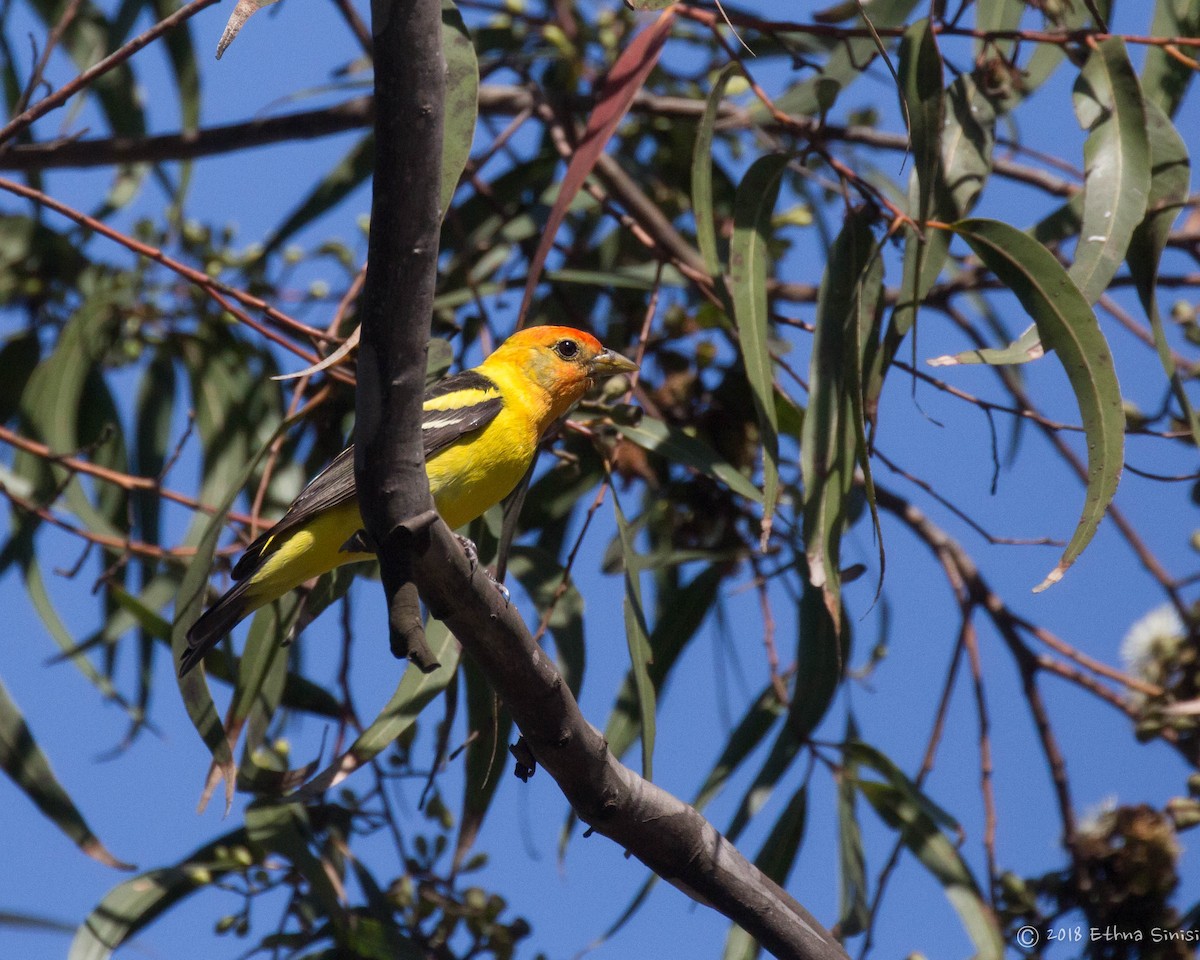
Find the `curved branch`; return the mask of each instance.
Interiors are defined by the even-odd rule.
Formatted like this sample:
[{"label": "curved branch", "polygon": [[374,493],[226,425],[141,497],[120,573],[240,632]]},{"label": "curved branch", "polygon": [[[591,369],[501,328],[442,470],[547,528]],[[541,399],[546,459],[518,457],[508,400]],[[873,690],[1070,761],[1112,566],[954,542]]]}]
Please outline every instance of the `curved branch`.
[{"label": "curved branch", "polygon": [[418,547],[412,574],[433,615],[443,620],[483,670],[511,712],[536,760],[549,772],[582,820],[621,846],[683,892],[734,920],[775,956],[792,960],[846,960],[842,947],[806,909],[753,865],[695,809],[635,773],[613,757],[603,736],[585,720],[571,692],[553,662],[536,643],[518,614],[477,566],[472,566],[443,522],[438,519]]}]

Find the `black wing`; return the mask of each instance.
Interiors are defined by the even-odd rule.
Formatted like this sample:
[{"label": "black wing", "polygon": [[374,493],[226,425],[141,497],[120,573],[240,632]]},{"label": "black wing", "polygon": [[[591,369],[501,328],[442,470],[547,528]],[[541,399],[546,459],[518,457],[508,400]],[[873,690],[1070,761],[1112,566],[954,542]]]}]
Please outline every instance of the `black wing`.
[{"label": "black wing", "polygon": [[[428,401],[462,391],[465,405],[446,409],[423,410],[422,433],[425,459],[428,459],[461,438],[489,424],[501,412],[503,402],[495,383],[482,374],[469,370],[443,379],[426,392],[424,399]],[[356,496],[354,472],[354,446],[350,445],[310,482],[293,502],[280,520],[251,544],[235,565],[231,574],[233,580],[240,580],[256,569],[272,540],[300,527],[315,515],[350,501]]]}]

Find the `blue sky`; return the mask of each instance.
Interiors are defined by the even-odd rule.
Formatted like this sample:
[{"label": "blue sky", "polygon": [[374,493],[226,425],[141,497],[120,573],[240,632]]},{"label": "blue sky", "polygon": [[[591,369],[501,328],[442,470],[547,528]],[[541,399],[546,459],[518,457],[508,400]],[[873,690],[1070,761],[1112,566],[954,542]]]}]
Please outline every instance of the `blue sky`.
[{"label": "blue sky", "polygon": [[[231,826],[215,807],[194,813],[208,755],[185,718],[166,659],[159,662],[153,719],[163,736],[144,736],[116,759],[100,760],[125,734],[125,717],[98,706],[93,688],[71,666],[45,666],[54,649],[15,576],[0,580],[0,600],[11,624],[0,647],[0,675],[91,826],[117,856],[147,868],[171,862]],[[864,664],[884,613],[890,618],[889,655],[867,680],[850,682],[818,734],[826,742],[840,738],[851,703],[867,740],[912,772],[920,760],[957,628],[946,583],[926,551],[896,521],[883,518],[888,570],[884,602],[872,605],[875,550],[867,524],[854,527],[845,552],[872,572],[846,590],[856,634],[855,666]],[[502,893],[534,927],[533,944],[553,958],[571,958],[618,917],[646,874],[603,837],[574,838],[561,865],[555,852],[567,805],[544,772],[525,785],[506,775],[478,846],[493,857],[479,882]],[[907,469],[933,482],[996,536],[1067,538],[1078,515],[1083,491],[1033,430],[1026,430],[1021,455],[989,496],[992,464],[987,424],[977,409],[924,387],[910,400],[908,379],[894,375],[884,400],[879,447]],[[994,586],[1018,610],[1097,658],[1113,664],[1127,627],[1162,599],[1109,521],[1063,583],[1036,597],[1028,593],[1058,557],[1053,547],[987,546],[944,509],[928,511],[969,548]],[[686,798],[696,790],[745,704],[766,682],[757,599],[741,582],[722,597],[723,626],[713,618],[678,667],[662,701],[655,762],[657,783]],[[219,64],[203,55],[206,124],[225,122],[265,110],[290,91],[321,87],[333,67],[358,53],[331,7],[284,3],[254,18]],[[999,860],[1034,873],[1063,863],[1047,774],[1026,712],[1022,708],[1016,671],[994,634],[980,620],[982,656],[990,703],[999,821]],[[1044,689],[1081,812],[1110,798],[1159,806],[1184,790],[1187,768],[1163,745],[1138,746],[1123,718],[1067,685],[1047,678]],[[6,813],[0,860],[20,868],[0,872],[0,911],[27,912],[77,923],[121,877],[82,856],[5,780],[0,780],[0,808]],[[263,235],[295,205],[308,181],[342,157],[357,133],[289,147],[214,158],[196,167],[191,204],[198,214],[234,222],[246,243]],[[587,607],[588,676],[581,704],[590,721],[602,727],[626,664],[621,579],[597,574],[599,558],[616,528],[605,509],[575,570]],[[893,879],[876,934],[877,955],[968,956],[971,944],[940,889],[908,855]],[[719,957],[727,922],[662,884],[646,908],[615,938],[591,957]],[[961,817],[968,863],[982,873],[976,718],[970,687],[961,681],[953,698],[939,763],[927,786],[932,797]],[[813,777],[806,840],[789,888],[821,921],[833,923],[837,909],[837,839],[833,788],[827,775]],[[1164,486],[1127,474],[1116,500],[1178,574],[1194,566],[1187,485]],[[199,896],[143,932],[126,954],[176,958],[238,956],[244,944],[210,935],[215,919],[237,907],[231,896]],[[357,586],[354,689],[363,709],[385,702],[399,669],[386,650],[378,586]],[[1082,140],[1065,94],[1072,73],[1067,67],[1023,114],[1022,138],[1079,163]],[[1107,321],[1125,394],[1147,410],[1159,404],[1163,381],[1154,355]],[[47,576],[67,623],[80,631],[91,622],[93,602],[80,587],[48,573],[52,564],[70,565],[78,546],[55,532],[41,540]],[[1078,415],[1059,366],[1050,360],[1024,368],[1031,389],[1049,416],[1074,422]],[[1024,224],[1045,209],[1025,187],[991,184],[977,213]],[[60,935],[0,928],[0,955],[40,960],[64,956],[68,940]],[[356,218],[369,204],[361,189],[335,213],[299,236],[302,245],[334,235],[363,250]],[[1133,439],[1128,462],[1167,473],[1195,470],[1195,454]],[[108,184],[103,173],[66,172],[48,177],[49,193],[84,205]],[[822,261],[814,231],[805,231],[780,271],[786,279],[817,282]],[[919,357],[954,352],[967,344],[929,311],[920,326]],[[792,778],[772,797],[739,846],[753,856],[797,780]],[[230,7],[226,4],[195,17],[192,31],[201,52],[214,49]],[[863,813],[869,877],[874,878],[890,845],[890,831]],[[336,641],[336,617],[327,614],[301,638],[310,666]],[[155,131],[175,128],[174,102],[155,78],[146,91]],[[887,75],[877,68],[847,96],[847,105],[893,99]],[[981,367],[940,371],[944,379],[975,394],[1000,396]],[[794,655],[795,620],[789,600],[775,593],[773,603],[784,661]],[[322,726],[309,719],[296,734],[292,757],[307,759],[321,747]],[[744,776],[708,810],[717,826],[726,826],[749,779]],[[1182,908],[1200,898],[1200,869],[1194,854],[1184,851]],[[1195,152],[1200,121],[1193,93],[1177,123]],[[1014,335],[1027,324],[1018,307],[997,299]],[[879,466],[876,479],[908,497],[917,491]],[[150,185],[130,213],[154,212],[162,200]],[[461,793],[459,769],[452,764],[441,780],[450,799]],[[792,331],[799,365],[806,366],[808,337]],[[1117,27],[1141,31],[1147,26],[1133,10]],[[392,876],[382,847],[373,854],[380,876]],[[811,320],[811,308],[788,307],[783,312]],[[58,83],[71,75],[60,60],[52,77]],[[0,333],[13,328],[14,317],[0,315]],[[414,812],[420,785],[403,797]],[[1132,296],[1118,298],[1140,317]],[[529,622],[537,618],[518,593]],[[1012,425],[1000,418],[1002,441]]]}]

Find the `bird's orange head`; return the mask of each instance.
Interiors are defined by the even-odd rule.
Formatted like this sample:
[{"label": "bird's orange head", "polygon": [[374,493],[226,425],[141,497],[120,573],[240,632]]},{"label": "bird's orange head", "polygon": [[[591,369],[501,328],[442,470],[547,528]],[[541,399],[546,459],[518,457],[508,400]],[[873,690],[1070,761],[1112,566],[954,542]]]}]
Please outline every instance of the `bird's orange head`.
[{"label": "bird's orange head", "polygon": [[519,370],[528,381],[542,389],[549,397],[553,418],[561,416],[598,381],[622,372],[631,372],[637,369],[637,364],[606,348],[592,335],[576,329],[562,326],[536,326],[519,331],[510,337],[493,352],[479,369],[486,373],[498,367]]}]

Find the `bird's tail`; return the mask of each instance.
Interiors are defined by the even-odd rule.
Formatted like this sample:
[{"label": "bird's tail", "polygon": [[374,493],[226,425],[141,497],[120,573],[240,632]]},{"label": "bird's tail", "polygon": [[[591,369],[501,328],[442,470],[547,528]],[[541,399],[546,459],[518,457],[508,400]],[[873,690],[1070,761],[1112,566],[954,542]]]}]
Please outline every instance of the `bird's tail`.
[{"label": "bird's tail", "polygon": [[250,580],[247,578],[238,583],[224,595],[194,623],[187,633],[187,647],[180,661],[179,676],[184,676],[200,662],[213,647],[256,607],[255,598],[249,595]]}]

